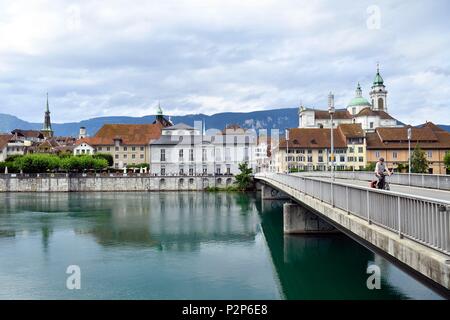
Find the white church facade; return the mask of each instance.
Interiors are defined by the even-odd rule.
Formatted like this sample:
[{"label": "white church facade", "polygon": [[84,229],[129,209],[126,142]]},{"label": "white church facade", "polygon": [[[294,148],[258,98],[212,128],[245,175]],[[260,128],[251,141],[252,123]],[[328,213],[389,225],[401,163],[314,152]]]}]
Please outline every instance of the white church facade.
[{"label": "white church facade", "polygon": [[[395,119],[388,113],[387,92],[385,85],[378,68],[370,93],[371,102],[362,96],[362,90],[360,84],[358,83],[355,96],[349,103],[345,109],[336,109],[333,119],[335,128],[340,124],[346,124],[353,123],[360,124],[365,131],[373,131],[379,127],[400,127],[404,126]],[[319,110],[307,108],[301,106],[299,110],[299,128],[330,128],[331,124],[330,115],[327,110]]]}]

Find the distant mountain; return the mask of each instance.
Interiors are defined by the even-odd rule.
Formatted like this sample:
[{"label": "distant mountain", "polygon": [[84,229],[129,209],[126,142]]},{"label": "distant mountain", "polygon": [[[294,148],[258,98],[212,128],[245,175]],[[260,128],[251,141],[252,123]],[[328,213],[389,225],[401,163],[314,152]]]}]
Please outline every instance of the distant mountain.
[{"label": "distant mountain", "polygon": [[[192,126],[195,121],[205,121],[206,128],[224,129],[227,124],[238,124],[244,128],[263,129],[279,129],[281,133],[287,128],[293,128],[298,127],[298,108],[284,108],[282,109],[277,109],[249,112],[231,112],[219,113],[211,115],[199,114],[193,114],[182,116],[171,116],[171,120],[176,124],[182,122]],[[52,125],[53,129],[58,136],[77,136],[81,126],[86,127],[89,135],[93,136],[105,123],[124,124],[136,124],[153,123],[155,116],[133,117],[113,116],[111,117],[100,117],[78,122],[62,123],[56,123]],[[42,123],[32,123],[24,121],[14,116],[0,113],[0,132],[9,132],[17,128],[24,129],[42,129]],[[443,129],[450,132],[450,125],[438,125]]]},{"label": "distant mountain", "polygon": [[450,132],[450,125],[438,125],[438,126],[447,131]]},{"label": "distant mountain", "polygon": [[[244,128],[263,129],[278,129],[283,132],[285,128],[291,128],[298,127],[298,108],[285,108],[250,112],[231,112],[219,113],[211,115],[199,114],[193,114],[182,116],[171,116],[171,119],[175,124],[183,122],[189,125],[194,125],[194,121],[205,121],[206,129],[213,128],[223,130],[227,124],[238,124]],[[153,123],[155,116],[133,117],[111,116],[113,117],[100,117],[78,122],[62,123],[56,123],[52,124],[53,129],[58,136],[77,136],[81,126],[85,126],[90,136],[94,135],[105,123],[124,124],[134,124]],[[17,128],[24,129],[42,129],[42,123],[32,123],[24,121],[14,116],[6,114],[0,114],[0,132],[9,132]]]}]

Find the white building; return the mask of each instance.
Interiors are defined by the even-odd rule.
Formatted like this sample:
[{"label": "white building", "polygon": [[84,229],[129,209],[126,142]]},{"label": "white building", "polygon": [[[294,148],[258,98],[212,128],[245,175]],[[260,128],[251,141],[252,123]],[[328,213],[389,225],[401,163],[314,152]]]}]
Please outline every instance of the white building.
[{"label": "white building", "polygon": [[256,138],[253,134],[235,126],[229,126],[225,131],[211,130],[204,132],[200,121],[194,128],[190,126],[182,123],[162,129],[160,138],[150,144],[150,173],[157,175],[232,175],[240,172],[238,167],[240,163],[246,162],[253,168],[255,168],[255,162],[254,155]]},{"label": "white building", "polygon": [[15,135],[9,134],[0,134],[0,162],[6,161],[5,160],[9,157],[7,156],[18,155],[23,155],[25,151],[26,145],[24,141],[16,139]]},{"label": "white building", "polygon": [[[333,121],[335,125],[344,124],[358,123],[362,125],[363,130],[368,131],[373,131],[379,127],[401,127],[402,125],[395,119],[387,113],[387,92],[378,68],[370,93],[371,103],[363,97],[360,84],[357,85],[355,96],[349,103],[345,109],[337,109],[334,114]],[[306,108],[302,106],[299,110],[299,128],[330,128],[331,124],[330,115],[327,110],[318,110]]]},{"label": "white building", "polygon": [[81,140],[76,140],[78,141],[74,144],[76,145],[73,151],[73,154],[76,155],[91,155],[95,154],[96,150],[95,147],[92,146],[85,141]]}]

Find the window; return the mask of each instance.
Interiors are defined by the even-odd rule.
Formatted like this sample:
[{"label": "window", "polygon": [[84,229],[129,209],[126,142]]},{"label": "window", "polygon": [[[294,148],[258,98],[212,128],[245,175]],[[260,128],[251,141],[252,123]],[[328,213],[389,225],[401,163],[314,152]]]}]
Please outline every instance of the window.
[{"label": "window", "polygon": [[321,154],[323,153],[323,150],[318,150],[318,153]]},{"label": "window", "polygon": [[382,98],[379,98],[378,101],[378,108],[379,110],[383,110],[384,108],[384,102]]},{"label": "window", "polygon": [[349,151],[350,153],[354,153],[354,147],[349,147]]},{"label": "window", "polygon": [[371,121],[369,124],[370,129],[373,129],[374,125],[373,121],[372,123]]},{"label": "window", "polygon": [[312,150],[307,150],[307,152],[308,154],[312,154]]},{"label": "window", "polygon": [[119,147],[116,146],[115,149],[115,151],[119,151]]},{"label": "window", "polygon": [[144,147],[142,145],[140,148],[141,151],[144,151]]},{"label": "window", "polygon": [[220,175],[221,174],[221,170],[220,167],[216,167],[216,174]]},{"label": "window", "polygon": [[115,156],[115,159],[119,159],[119,155],[117,153]]},{"label": "window", "polygon": [[227,166],[226,170],[226,174],[229,175],[231,174],[231,170],[230,166]]},{"label": "window", "polygon": [[102,147],[98,147],[98,150],[101,151],[102,151]]},{"label": "window", "polygon": [[132,159],[135,159],[136,157],[136,155],[134,154],[132,154]]},{"label": "window", "polygon": [[123,150],[126,151],[127,151],[127,147],[123,147]]},{"label": "window", "polygon": [[313,162],[312,156],[308,156],[307,159],[308,162]]},{"label": "window", "polygon": [[194,172],[193,168],[189,168],[189,175],[191,175],[191,177],[194,173]]},{"label": "window", "polygon": [[352,114],[355,115],[356,113],[356,107],[353,107],[352,110]]},{"label": "window", "polygon": [[132,147],[132,151],[135,151],[137,149],[134,147]]},{"label": "window", "polygon": [[184,175],[184,170],[185,169],[181,168],[179,170],[179,175]]},{"label": "window", "polygon": [[363,153],[363,147],[358,147],[358,151],[359,153]]},{"label": "window", "polygon": [[182,152],[184,152],[183,149],[180,149],[179,152],[179,161],[183,161],[183,159],[184,153]]},{"label": "window", "polygon": [[160,152],[160,161],[164,162],[165,161],[166,161],[165,149],[161,149]]},{"label": "window", "polygon": [[380,156],[380,152],[379,151],[375,151],[375,157],[378,159]]},{"label": "window", "polygon": [[345,162],[345,156],[340,156],[340,162]]},{"label": "window", "polygon": [[432,158],[432,151],[429,151],[427,152],[428,158]]},{"label": "window", "polygon": [[318,158],[318,162],[323,162],[323,156],[319,156]]},{"label": "window", "polygon": [[140,159],[144,159],[144,154],[140,154]]},{"label": "window", "polygon": [[193,149],[189,149],[189,161],[194,161],[194,151]]},{"label": "window", "polygon": [[398,157],[397,152],[392,152],[392,157],[393,159],[397,159],[397,155]]},{"label": "window", "polygon": [[230,148],[226,148],[225,151],[226,155],[225,153],[225,161],[231,161],[231,152]]},{"label": "window", "polygon": [[127,154],[124,154],[123,157],[125,159],[127,159]]},{"label": "window", "polygon": [[359,157],[359,162],[364,162],[364,158],[363,157]]},{"label": "window", "polygon": [[355,159],[351,156],[348,157],[348,162],[353,162],[354,160]]},{"label": "window", "polygon": [[249,149],[250,148],[246,147],[244,149],[244,161],[248,161],[249,159]]},{"label": "window", "polygon": [[160,173],[163,177],[165,174],[165,167],[161,167]]},{"label": "window", "polygon": [[202,149],[202,161],[207,161],[207,151],[206,149]]},{"label": "window", "polygon": [[107,147],[106,150],[109,151],[110,151],[110,147]]}]

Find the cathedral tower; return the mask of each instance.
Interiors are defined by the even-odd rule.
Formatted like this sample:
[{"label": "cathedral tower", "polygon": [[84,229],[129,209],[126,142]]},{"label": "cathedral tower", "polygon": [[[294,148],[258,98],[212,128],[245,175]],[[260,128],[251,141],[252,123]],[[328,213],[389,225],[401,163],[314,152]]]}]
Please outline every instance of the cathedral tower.
[{"label": "cathedral tower", "polygon": [[387,92],[382,78],[379,71],[379,65],[377,65],[377,71],[370,94],[372,101],[373,110],[378,111],[383,111],[387,112]]}]

